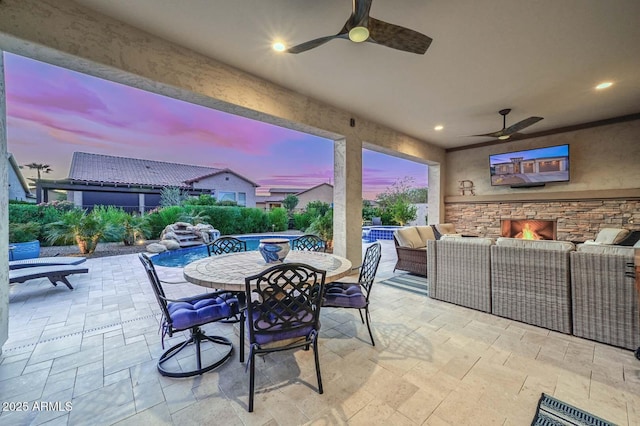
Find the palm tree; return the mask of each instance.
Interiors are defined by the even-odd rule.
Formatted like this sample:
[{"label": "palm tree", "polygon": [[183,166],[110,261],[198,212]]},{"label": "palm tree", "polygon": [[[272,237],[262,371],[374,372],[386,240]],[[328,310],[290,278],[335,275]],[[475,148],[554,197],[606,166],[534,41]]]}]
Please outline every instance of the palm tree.
[{"label": "palm tree", "polygon": [[37,172],[37,179],[40,180],[41,178],[41,173],[49,173],[53,171],[48,164],[32,163],[31,163],[20,167],[20,168],[25,167],[27,167],[32,170],[35,169]]}]

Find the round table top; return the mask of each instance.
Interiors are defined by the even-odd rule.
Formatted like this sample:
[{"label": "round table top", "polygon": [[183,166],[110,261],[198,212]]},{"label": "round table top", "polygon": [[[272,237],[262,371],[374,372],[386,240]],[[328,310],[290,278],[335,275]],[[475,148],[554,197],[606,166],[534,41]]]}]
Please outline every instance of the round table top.
[{"label": "round table top", "polygon": [[[259,273],[275,264],[267,264],[258,251],[243,252],[212,256],[192,262],[184,267],[184,278],[189,282],[205,287],[237,291],[245,291],[245,278]],[[318,252],[291,250],[285,259],[283,263],[303,263],[322,270],[326,271],[325,283],[328,283],[339,279],[349,274],[352,267],[351,262],[346,258],[331,254]]]}]

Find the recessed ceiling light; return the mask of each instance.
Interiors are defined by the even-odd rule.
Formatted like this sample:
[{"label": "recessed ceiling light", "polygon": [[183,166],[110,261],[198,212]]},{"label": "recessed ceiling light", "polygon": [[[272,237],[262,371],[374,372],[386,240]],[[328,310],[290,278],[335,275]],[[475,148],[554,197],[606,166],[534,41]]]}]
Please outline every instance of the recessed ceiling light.
[{"label": "recessed ceiling light", "polygon": [[510,138],[510,135],[502,135],[497,137],[499,138],[497,139],[502,140],[506,140]]},{"label": "recessed ceiling light", "polygon": [[444,126],[442,125],[438,125],[434,127],[435,132],[436,131],[440,131],[443,130]]},{"label": "recessed ceiling light", "polygon": [[599,84],[595,87],[598,91],[599,90],[605,89],[610,87],[614,84],[611,82],[604,82]]},{"label": "recessed ceiling light", "polygon": [[275,42],[272,46],[273,49],[278,52],[282,52],[285,51],[286,47],[285,47],[284,43],[280,42]]}]

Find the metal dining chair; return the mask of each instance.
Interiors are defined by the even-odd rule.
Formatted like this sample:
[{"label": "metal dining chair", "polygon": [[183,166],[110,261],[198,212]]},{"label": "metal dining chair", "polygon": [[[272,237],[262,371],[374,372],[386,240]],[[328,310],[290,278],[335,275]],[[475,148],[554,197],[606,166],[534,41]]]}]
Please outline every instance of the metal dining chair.
[{"label": "metal dining chair", "polygon": [[[323,394],[317,342],[320,325],[319,317],[325,282],[326,272],[301,263],[292,263],[273,266],[258,274],[245,278],[245,286],[247,303],[246,318],[247,336],[250,348],[248,363],[250,375],[248,412],[253,412],[255,384],[255,357],[266,353],[283,351],[303,347],[307,349],[313,346],[318,387],[318,393]],[[244,331],[241,326],[241,344],[240,361],[244,363]]]},{"label": "metal dining chair", "polygon": [[[181,378],[199,375],[218,367],[231,357],[233,349],[231,341],[224,337],[207,335],[202,331],[201,326],[226,319],[240,313],[239,303],[237,297],[228,291],[217,291],[175,300],[169,299],[166,295],[150,258],[141,253],[139,259],[144,267],[163,315],[161,327],[163,347],[165,335],[172,337],[174,333],[190,329],[190,338],[173,346],[163,353],[158,361],[157,370],[164,376]],[[184,370],[181,365],[184,361],[174,363],[177,367],[170,370],[166,364],[191,344],[195,344],[196,368]],[[219,354],[203,366],[201,344],[204,340],[223,347],[216,351],[208,350],[208,355]]]},{"label": "metal dining chair", "polygon": [[223,236],[218,238],[212,242],[207,244],[208,256],[216,255],[241,252],[247,251],[246,242],[237,238],[229,236]]},{"label": "metal dining chair", "polygon": [[[207,244],[208,256],[242,252],[247,252],[246,241],[230,236],[222,236]],[[232,317],[223,321],[226,323],[234,323],[240,321],[240,315],[238,313]],[[244,293],[238,293],[237,296],[241,306],[244,306]]]},{"label": "metal dining chair", "polygon": [[308,251],[325,252],[326,250],[326,243],[323,239],[316,235],[311,234],[307,234],[291,240],[291,246],[292,250],[301,250]]},{"label": "metal dining chair", "polygon": [[357,283],[345,283],[336,281],[328,284],[324,296],[323,307],[346,308],[358,309],[362,322],[365,323],[365,319],[372,345],[375,346],[375,344],[370,325],[369,300],[370,295],[381,256],[381,244],[378,241],[367,248],[360,271],[359,278]]}]

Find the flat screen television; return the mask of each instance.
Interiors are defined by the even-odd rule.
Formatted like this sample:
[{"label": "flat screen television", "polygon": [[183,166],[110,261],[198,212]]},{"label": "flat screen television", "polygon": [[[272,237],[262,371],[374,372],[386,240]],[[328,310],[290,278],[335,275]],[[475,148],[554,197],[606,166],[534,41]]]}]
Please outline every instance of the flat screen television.
[{"label": "flat screen television", "polygon": [[527,187],[542,186],[550,182],[566,182],[570,180],[569,167],[569,145],[560,145],[541,148],[519,151],[490,155],[489,159],[490,165],[491,185],[496,186],[506,185],[514,187]]}]

